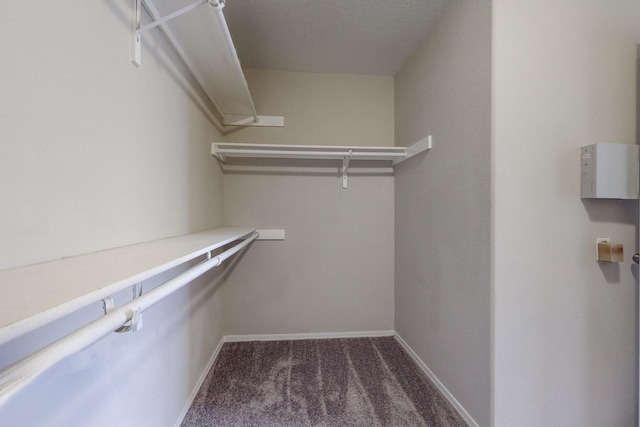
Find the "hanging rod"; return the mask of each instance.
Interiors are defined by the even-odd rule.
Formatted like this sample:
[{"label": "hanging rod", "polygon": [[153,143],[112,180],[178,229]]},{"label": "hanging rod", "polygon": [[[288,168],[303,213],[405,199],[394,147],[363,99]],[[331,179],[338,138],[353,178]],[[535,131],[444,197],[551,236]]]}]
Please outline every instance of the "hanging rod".
[{"label": "hanging rod", "polygon": [[341,159],[348,157],[354,160],[378,160],[382,161],[386,160],[403,159],[406,157],[405,152],[356,152],[351,149],[342,151],[306,151],[304,152],[284,150],[249,150],[219,149],[216,154],[217,158],[223,161],[228,157],[263,158],[298,159],[317,159],[322,160]]},{"label": "hanging rod", "polygon": [[[131,60],[138,67],[141,63],[141,35],[151,29],[159,27],[211,102],[222,117],[222,123],[227,126],[284,126],[284,116],[266,116],[258,115],[246,81],[222,10],[226,3],[222,0],[199,0],[162,17],[157,4],[164,3],[167,8],[173,4],[168,0],[131,0],[132,9],[131,20]],[[193,26],[178,26],[170,28],[168,23],[175,19],[199,8],[204,5],[210,5],[213,15],[211,20],[206,21],[212,12],[205,12],[198,14]],[[153,20],[148,25],[141,26],[141,11],[143,5]],[[180,39],[187,39],[187,44],[181,44]],[[212,40],[202,39],[203,33]]]},{"label": "hanging rod", "polygon": [[256,144],[234,143],[212,143],[212,155],[224,163],[227,158],[237,157],[252,158],[275,158],[298,159],[342,159],[348,156],[353,160],[398,160],[406,158],[406,147],[373,147],[351,146],[323,146],[289,145]]},{"label": "hanging rod", "polygon": [[240,243],[216,256],[207,259],[156,288],[81,328],[35,353],[23,359],[0,371],[0,407],[4,404],[14,395],[51,367],[71,355],[83,350],[112,332],[132,321],[144,311],[191,282],[213,268],[218,266],[227,259],[242,250],[260,235],[254,231],[250,236]]},{"label": "hanging rod", "polygon": [[342,178],[342,187],[346,190],[348,183],[348,169],[351,161],[389,161],[394,166],[420,153],[432,149],[432,138],[430,135],[407,147],[382,147],[360,146],[336,146],[252,144],[246,143],[212,143],[212,155],[224,164],[228,158],[262,158],[289,159],[342,160],[341,174]]},{"label": "hanging rod", "polygon": [[407,147],[340,146],[265,144],[216,142],[212,143],[212,155],[222,162],[226,162],[227,158],[273,158],[296,159],[342,159],[348,156],[353,160],[390,161],[395,165],[422,152],[432,149],[432,138],[430,135]]},{"label": "hanging rod", "polygon": [[0,345],[78,310],[180,265],[187,263],[207,253],[250,235],[254,230],[248,227],[226,227],[185,235],[172,237],[68,257],[51,261],[0,271]]}]

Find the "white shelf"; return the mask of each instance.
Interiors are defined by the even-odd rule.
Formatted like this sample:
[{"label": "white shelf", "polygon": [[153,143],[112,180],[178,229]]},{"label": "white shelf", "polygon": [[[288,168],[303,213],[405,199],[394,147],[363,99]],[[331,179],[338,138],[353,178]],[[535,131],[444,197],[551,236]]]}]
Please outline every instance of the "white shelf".
[{"label": "white shelf", "polygon": [[[187,66],[222,118],[225,125],[248,126],[284,126],[284,118],[280,116],[258,116],[223,14],[224,0],[134,0],[132,11],[132,61],[137,65],[141,64],[142,35],[158,26]],[[146,25],[141,25],[140,10],[143,5],[154,21]]]},{"label": "white shelf", "polygon": [[420,153],[432,149],[431,135],[407,147],[381,147],[359,146],[325,146],[303,145],[284,145],[237,143],[212,143],[212,155],[224,164],[229,158],[284,159],[342,160],[342,166],[343,188],[347,188],[347,174],[350,161],[387,162],[394,166]]},{"label": "white shelf", "polygon": [[368,147],[346,146],[313,146],[291,145],[252,144],[236,143],[214,143],[212,147],[212,154],[221,161],[225,162],[227,158],[279,158],[302,159],[343,159],[346,155],[355,160],[365,160],[392,161],[406,158],[406,148],[398,147]]},{"label": "white shelf", "polygon": [[168,270],[251,234],[255,230],[250,228],[220,228],[199,233],[152,241],[18,268],[0,271],[0,344],[33,330],[63,316]]},{"label": "white shelf", "polygon": [[229,158],[264,158],[309,159],[343,159],[348,156],[353,160],[376,161],[390,161],[395,165],[424,151],[431,149],[431,138],[430,136],[408,147],[379,147],[357,146],[330,146],[296,145],[255,144],[243,143],[212,143],[212,155],[224,163]]}]

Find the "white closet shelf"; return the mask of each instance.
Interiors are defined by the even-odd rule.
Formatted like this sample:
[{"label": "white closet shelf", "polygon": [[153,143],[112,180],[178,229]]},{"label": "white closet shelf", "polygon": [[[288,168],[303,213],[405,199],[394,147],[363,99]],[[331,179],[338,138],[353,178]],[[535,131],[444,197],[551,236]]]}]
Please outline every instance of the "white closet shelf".
[{"label": "white closet shelf", "polygon": [[71,257],[44,263],[0,271],[0,344],[26,333],[75,311],[177,266],[183,264],[240,239],[245,239],[253,233],[253,228],[221,228],[193,234],[163,239]]},{"label": "white closet shelf", "polygon": [[226,162],[227,158],[270,158],[293,159],[343,159],[348,156],[353,160],[376,161],[390,161],[395,165],[424,151],[431,149],[431,135],[408,147],[382,147],[360,146],[326,146],[304,145],[284,145],[216,142],[212,143],[212,155],[222,162]]},{"label": "white closet shelf", "polygon": [[408,147],[382,147],[360,146],[326,146],[304,145],[284,145],[216,142],[212,143],[212,155],[224,164],[230,158],[247,158],[264,159],[268,158],[279,159],[305,159],[328,160],[335,159],[342,160],[342,170],[343,188],[347,188],[347,175],[349,164],[351,160],[374,162],[390,162],[394,166],[420,153],[432,149],[432,136],[428,136]]},{"label": "white closet shelf", "polygon": [[[147,31],[159,27],[199,84],[211,102],[222,117],[224,125],[241,126],[284,126],[284,116],[264,116],[258,115],[243,72],[222,10],[225,5],[224,0],[132,0],[131,33],[131,60],[138,67],[141,63],[141,36]],[[153,20],[150,24],[141,25],[141,9],[143,5]]]}]

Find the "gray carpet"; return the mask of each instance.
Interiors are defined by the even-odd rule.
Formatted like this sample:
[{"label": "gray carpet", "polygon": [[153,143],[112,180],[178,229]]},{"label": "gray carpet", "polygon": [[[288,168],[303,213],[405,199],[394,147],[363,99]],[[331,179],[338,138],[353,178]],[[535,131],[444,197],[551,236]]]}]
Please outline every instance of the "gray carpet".
[{"label": "gray carpet", "polygon": [[461,427],[467,425],[392,337],[335,339],[263,342],[226,343],[182,423],[182,427],[223,426],[405,426]]}]

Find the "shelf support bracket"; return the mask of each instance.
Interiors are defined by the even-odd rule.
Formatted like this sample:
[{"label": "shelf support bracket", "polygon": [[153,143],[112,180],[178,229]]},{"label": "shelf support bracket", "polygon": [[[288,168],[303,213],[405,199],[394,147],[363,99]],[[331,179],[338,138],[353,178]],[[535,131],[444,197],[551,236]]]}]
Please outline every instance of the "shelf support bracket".
[{"label": "shelf support bracket", "polygon": [[223,154],[220,153],[218,145],[214,143],[213,145],[212,143],[212,154],[217,160],[223,164],[227,161],[226,160]]},{"label": "shelf support bracket", "polygon": [[[142,314],[140,310],[132,310],[131,315],[131,320],[127,323],[114,331],[120,333],[131,331],[136,332],[142,328]],[[115,310],[115,301],[112,295],[102,299],[103,304],[104,314],[107,315]],[[142,283],[140,282],[132,286],[132,301],[142,296],[143,290]]]},{"label": "shelf support bracket", "polygon": [[203,5],[208,4],[212,5],[215,9],[222,9],[225,5],[224,1],[208,0],[199,0],[161,18],[156,19],[152,22],[144,26],[141,26],[141,16],[142,0],[131,0],[132,9],[131,22],[132,47],[131,58],[132,62],[137,66],[141,66],[141,34],[158,26],[160,26],[173,19],[189,12]]},{"label": "shelf support bracket", "polygon": [[351,157],[353,153],[353,150],[349,150],[348,154],[343,158],[342,175],[342,188],[347,190],[348,186],[348,169]]},{"label": "shelf support bracket", "polygon": [[402,162],[423,152],[431,150],[433,146],[432,141],[432,136],[428,134],[428,136],[413,144],[407,147],[406,152],[406,157],[393,161],[393,166],[394,166]]},{"label": "shelf support bracket", "polygon": [[109,296],[102,299],[103,305],[104,314],[106,315],[113,311],[115,308],[115,302],[113,297]]},{"label": "shelf support bracket", "polygon": [[131,60],[133,64],[138,68],[141,64],[141,37],[138,31],[140,26],[141,8],[141,0],[131,0],[131,6],[132,10],[131,17]]},{"label": "shelf support bracket", "polygon": [[223,124],[226,126],[251,126],[274,127],[284,127],[284,116],[270,116],[258,115],[254,116],[242,115],[225,115],[223,118]]},{"label": "shelf support bracket", "polygon": [[131,310],[131,320],[126,324],[115,330],[115,332],[119,333],[130,332],[128,331],[135,332],[139,331],[142,327],[142,315],[141,310],[137,309],[138,310]]}]

